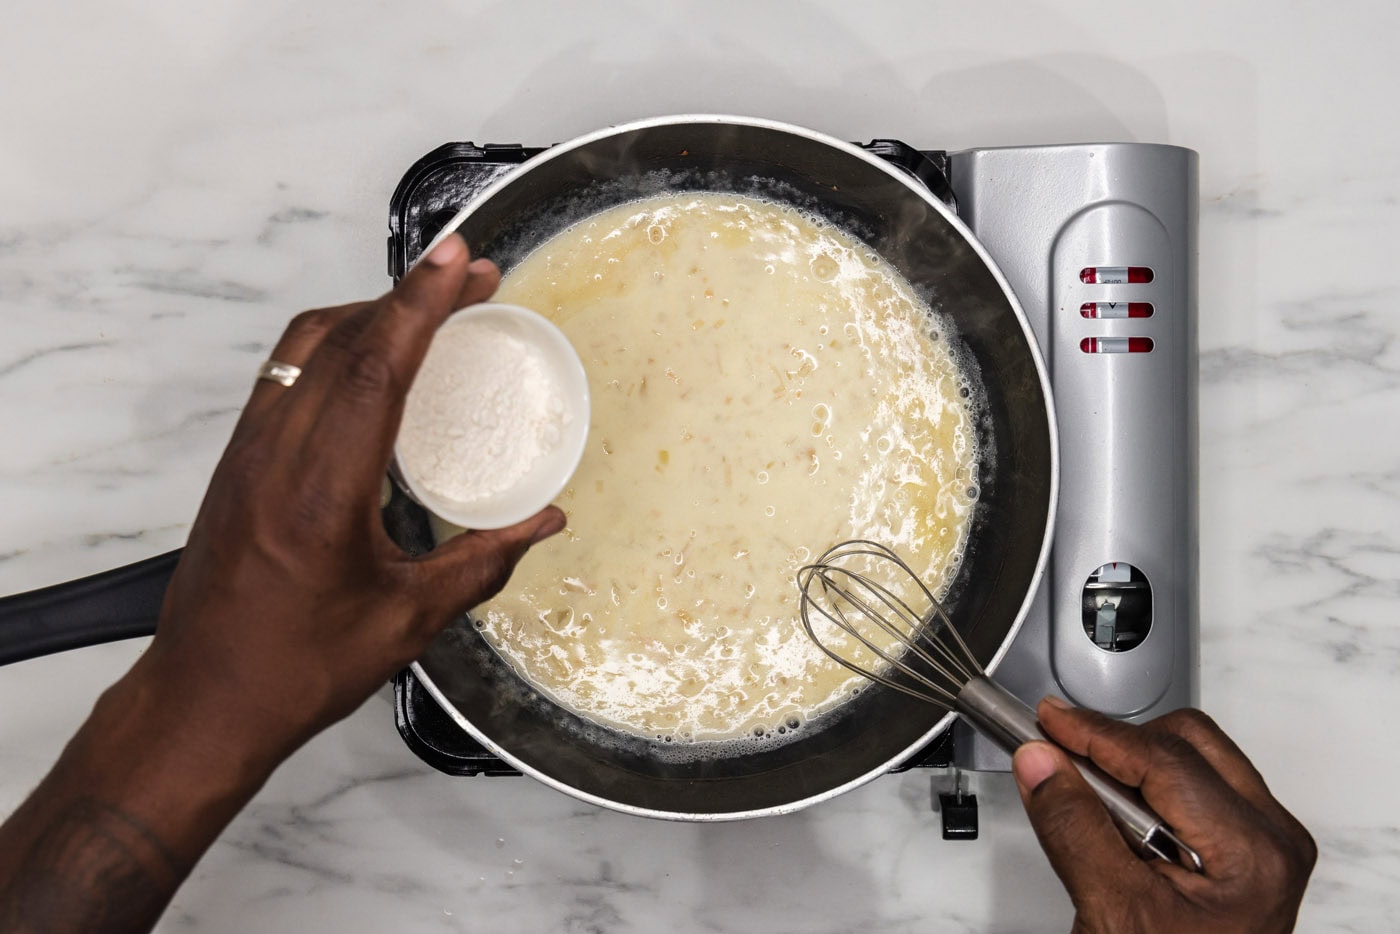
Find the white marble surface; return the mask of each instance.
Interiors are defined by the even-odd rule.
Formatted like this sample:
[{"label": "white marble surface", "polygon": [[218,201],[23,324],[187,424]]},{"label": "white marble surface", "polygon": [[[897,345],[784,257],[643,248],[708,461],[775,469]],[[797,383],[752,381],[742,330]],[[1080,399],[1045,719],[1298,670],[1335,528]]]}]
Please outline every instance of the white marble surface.
[{"label": "white marble surface", "polygon": [[[291,312],[383,290],[386,203],[399,176],[421,153],[446,140],[546,143],[638,115],[701,110],[770,115],[856,140],[885,135],[940,147],[1110,139],[1168,141],[1201,151],[1202,698],[1317,836],[1323,855],[1303,911],[1303,930],[1382,931],[1400,926],[1400,751],[1381,720],[1400,695],[1400,437],[1400,268],[1390,256],[1400,236],[1400,133],[1394,120],[1400,7],[1390,2],[1267,3],[984,2],[465,3],[77,0],[8,10],[0,37],[0,478],[0,592],[18,591],[129,562],[179,545],[256,367]],[[981,777],[984,839],[969,846],[941,842],[925,776],[888,777],[833,803],[782,819],[700,828],[602,813],[526,780],[453,780],[428,771],[401,746],[382,696],[290,760],[202,863],[161,924],[164,931],[447,930],[874,932],[1066,930],[1070,913],[1003,777]],[[134,643],[84,650],[0,670],[0,812],[11,809],[45,770],[100,690],[142,650]]]}]

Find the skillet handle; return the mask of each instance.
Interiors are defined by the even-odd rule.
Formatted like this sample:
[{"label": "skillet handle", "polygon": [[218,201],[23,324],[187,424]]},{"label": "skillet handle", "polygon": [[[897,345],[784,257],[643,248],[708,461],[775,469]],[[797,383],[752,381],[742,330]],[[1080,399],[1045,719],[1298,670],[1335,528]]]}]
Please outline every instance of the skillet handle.
[{"label": "skillet handle", "polygon": [[0,665],[76,648],[153,634],[166,589],[182,551],[176,550],[146,560],[80,579],[0,599]]}]

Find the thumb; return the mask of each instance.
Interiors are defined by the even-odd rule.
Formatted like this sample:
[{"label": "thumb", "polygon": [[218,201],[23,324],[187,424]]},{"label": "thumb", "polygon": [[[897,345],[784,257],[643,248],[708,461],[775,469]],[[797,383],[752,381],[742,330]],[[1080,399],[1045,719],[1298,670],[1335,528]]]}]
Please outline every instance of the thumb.
[{"label": "thumb", "polygon": [[442,607],[453,618],[497,594],[504,587],[515,567],[531,546],[561,531],[566,526],[566,516],[558,507],[549,506],[533,516],[514,525],[499,529],[469,531],[444,543],[420,559],[420,571],[425,579],[420,591],[427,600]]},{"label": "thumb", "polygon": [[1040,844],[1077,908],[1091,897],[1102,897],[1107,890],[1140,885],[1134,874],[1146,868],[1128,846],[1101,801],[1079,774],[1064,751],[1047,742],[1030,742],[1021,746],[1013,756],[1012,769],[1024,806]]}]

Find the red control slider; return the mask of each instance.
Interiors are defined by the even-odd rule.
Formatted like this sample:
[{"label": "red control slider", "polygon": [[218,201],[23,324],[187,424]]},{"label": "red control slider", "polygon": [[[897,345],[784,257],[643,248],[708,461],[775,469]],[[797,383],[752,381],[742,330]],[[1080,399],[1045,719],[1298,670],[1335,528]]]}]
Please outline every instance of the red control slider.
[{"label": "red control slider", "polygon": [[1153,271],[1150,267],[1135,266],[1095,266],[1083,268],[1080,273],[1081,282],[1091,284],[1151,283],[1155,277]]},{"label": "red control slider", "polygon": [[1152,303],[1144,302],[1084,302],[1080,308],[1081,315],[1086,318],[1101,319],[1144,318],[1152,317],[1154,310]]},{"label": "red control slider", "polygon": [[1092,354],[1141,353],[1152,352],[1154,344],[1150,338],[1140,337],[1090,337],[1082,340],[1079,346],[1082,352]]}]

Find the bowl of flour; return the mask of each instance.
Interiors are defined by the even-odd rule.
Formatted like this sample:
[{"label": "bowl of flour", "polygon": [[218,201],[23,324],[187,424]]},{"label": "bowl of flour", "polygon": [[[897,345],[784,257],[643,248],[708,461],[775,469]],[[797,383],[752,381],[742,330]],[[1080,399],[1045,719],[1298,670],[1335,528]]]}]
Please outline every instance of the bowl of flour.
[{"label": "bowl of flour", "polygon": [[589,430],[590,396],[585,370],[571,342],[553,323],[533,311],[513,305],[490,303],[473,305],[451,316],[438,330],[408,394],[395,448],[395,472],[410,496],[436,516],[467,529],[496,529],[524,520],[549,504],[563,491],[581,459]]}]

